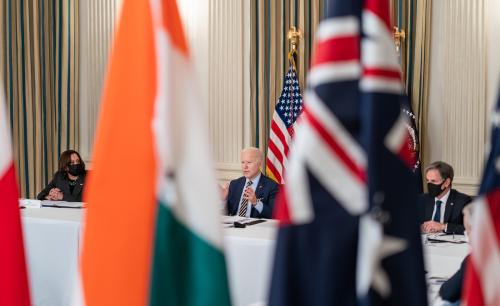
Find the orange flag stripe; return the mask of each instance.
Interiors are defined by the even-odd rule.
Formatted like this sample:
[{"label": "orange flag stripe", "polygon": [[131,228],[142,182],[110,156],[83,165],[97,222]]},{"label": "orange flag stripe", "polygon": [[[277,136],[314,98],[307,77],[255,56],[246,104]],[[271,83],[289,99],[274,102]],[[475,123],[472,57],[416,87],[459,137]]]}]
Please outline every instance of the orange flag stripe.
[{"label": "orange flag stripe", "polygon": [[177,6],[175,0],[165,0],[167,1],[162,1],[164,5],[162,10],[163,16],[163,25],[170,37],[173,45],[186,56],[188,56],[188,47],[183,30],[182,24],[178,12]]},{"label": "orange flag stripe", "polygon": [[82,283],[86,305],[146,305],[149,290],[153,227],[156,210],[155,189],[155,159],[151,127],[157,86],[152,16],[148,1],[126,0],[123,4],[120,23],[115,39],[105,86],[93,158],[92,170],[86,187],[85,200],[88,206],[84,229],[84,239],[82,257]]}]

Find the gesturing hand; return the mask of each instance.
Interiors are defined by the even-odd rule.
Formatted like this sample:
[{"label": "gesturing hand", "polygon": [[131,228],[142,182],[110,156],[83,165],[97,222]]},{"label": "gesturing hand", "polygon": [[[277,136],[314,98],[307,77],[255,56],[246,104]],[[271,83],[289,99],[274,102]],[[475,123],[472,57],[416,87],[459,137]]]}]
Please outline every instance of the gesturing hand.
[{"label": "gesturing hand", "polygon": [[227,183],[223,185],[224,186],[219,185],[219,189],[220,195],[221,200],[223,201],[227,200],[229,189],[229,183]]},{"label": "gesturing hand", "polygon": [[252,205],[256,205],[257,203],[257,198],[255,194],[255,192],[251,187],[247,187],[245,190],[243,197],[249,201]]}]

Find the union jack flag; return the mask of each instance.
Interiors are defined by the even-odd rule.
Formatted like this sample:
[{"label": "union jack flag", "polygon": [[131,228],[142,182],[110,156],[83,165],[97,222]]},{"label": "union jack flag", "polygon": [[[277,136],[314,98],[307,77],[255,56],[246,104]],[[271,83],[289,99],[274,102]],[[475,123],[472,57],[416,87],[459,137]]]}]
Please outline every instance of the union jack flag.
[{"label": "union jack flag", "polygon": [[424,271],[416,204],[417,182],[413,173],[414,159],[409,149],[407,123],[400,107],[404,98],[400,69],[394,47],[389,19],[389,0],[360,0],[346,1],[338,0],[328,2],[326,17],[321,23],[316,34],[316,51],[309,76],[303,112],[289,157],[286,184],[277,202],[276,215],[281,225],[278,235],[276,255],[269,300],[269,305],[359,305],[360,301],[370,305],[427,305]]},{"label": "union jack flag", "polygon": [[468,262],[466,275],[464,300],[468,306],[489,306],[500,305],[500,285],[499,281],[500,269],[500,157],[500,99],[499,97],[495,111],[492,116],[491,151],[484,171],[482,183],[479,192],[478,198],[473,205],[475,205],[472,219],[472,232],[471,239],[472,251],[471,256]]},{"label": "union jack flag", "polygon": [[299,82],[297,76],[293,61],[290,59],[289,69],[285,77],[281,94],[276,105],[271,126],[266,165],[266,174],[280,184],[284,184],[284,174],[287,162],[287,158],[291,141],[293,136],[295,123],[302,111],[302,96],[300,92]]}]

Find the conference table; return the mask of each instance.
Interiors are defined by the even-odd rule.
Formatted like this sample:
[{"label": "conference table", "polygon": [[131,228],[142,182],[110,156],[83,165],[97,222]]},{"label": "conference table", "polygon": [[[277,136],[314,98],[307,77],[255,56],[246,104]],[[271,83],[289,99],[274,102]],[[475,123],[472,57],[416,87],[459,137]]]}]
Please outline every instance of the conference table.
[{"label": "conference table", "polygon": [[[78,272],[79,257],[81,242],[82,217],[85,209],[43,207],[22,209],[22,220],[32,302],[36,306],[66,306],[71,304]],[[229,281],[233,305],[244,306],[265,301],[267,296],[274,255],[275,236],[277,229],[277,222],[273,220],[268,221],[243,228],[226,227],[222,222]],[[461,262],[468,252],[468,244],[440,243],[424,243],[424,256],[428,278],[449,278],[459,267]],[[429,292],[431,299],[435,299],[436,287],[430,286]]]}]

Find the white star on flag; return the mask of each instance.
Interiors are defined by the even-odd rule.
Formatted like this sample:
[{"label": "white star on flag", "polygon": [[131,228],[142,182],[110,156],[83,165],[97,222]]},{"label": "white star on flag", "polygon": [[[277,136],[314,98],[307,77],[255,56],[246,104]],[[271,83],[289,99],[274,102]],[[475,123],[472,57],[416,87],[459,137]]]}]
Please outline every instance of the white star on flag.
[{"label": "white star on flag", "polygon": [[382,224],[374,218],[372,214],[367,214],[361,217],[359,227],[359,239],[357,270],[357,293],[358,297],[367,296],[370,286],[383,297],[388,297],[391,293],[391,285],[387,273],[381,265],[382,260],[397,253],[401,252],[407,248],[407,244],[405,240],[387,235],[384,236]]}]

